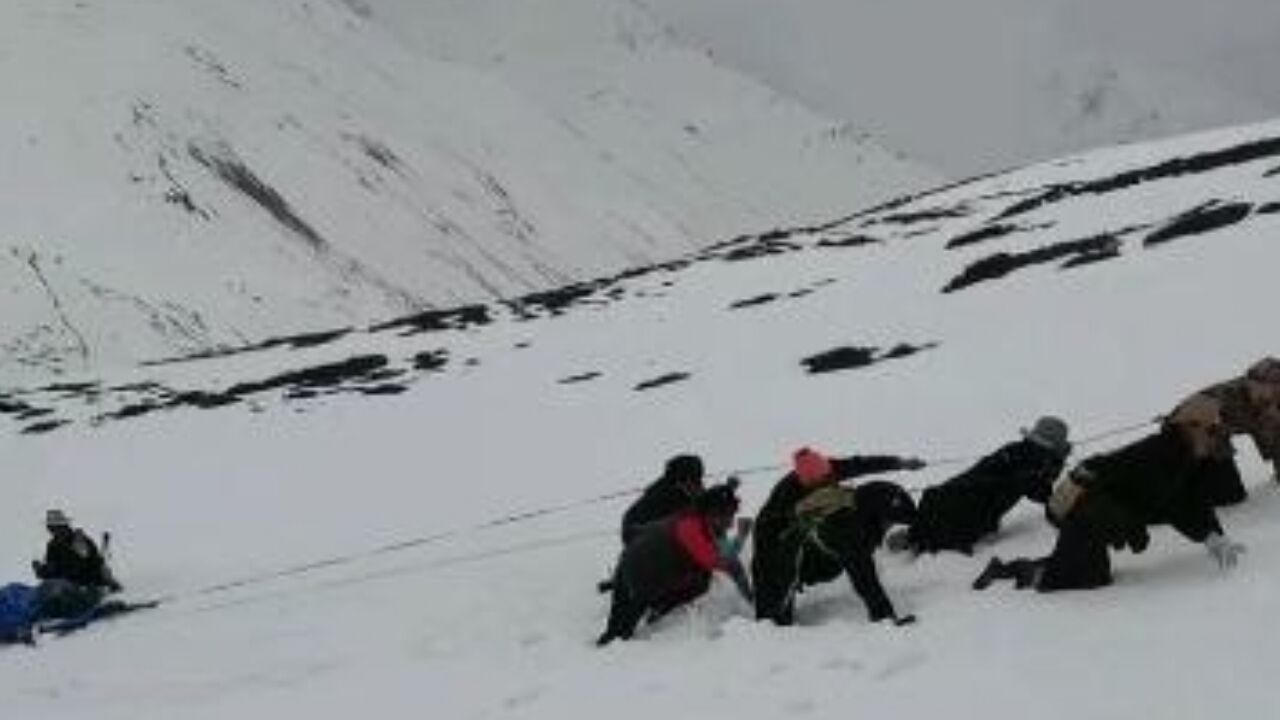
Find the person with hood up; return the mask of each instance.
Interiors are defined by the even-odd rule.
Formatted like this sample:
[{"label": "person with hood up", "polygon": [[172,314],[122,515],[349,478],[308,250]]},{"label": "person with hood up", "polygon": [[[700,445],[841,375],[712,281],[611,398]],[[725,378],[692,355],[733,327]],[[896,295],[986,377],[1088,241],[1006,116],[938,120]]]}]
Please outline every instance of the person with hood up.
[{"label": "person with hood up", "polygon": [[622,542],[625,546],[635,535],[641,526],[660,520],[690,507],[697,496],[703,491],[704,466],[700,456],[692,454],[681,454],[668,459],[663,474],[646,488],[641,496],[624,512],[621,529]]},{"label": "person with hood up", "polygon": [[713,486],[695,497],[691,507],[640,527],[621,552],[610,587],[612,594],[610,610],[606,629],[597,640],[597,646],[604,646],[615,640],[630,640],[642,620],[653,621],[703,595],[707,591],[713,572],[724,572],[732,577],[740,593],[750,603],[752,596],[750,585],[736,557],[726,550],[723,538],[732,524],[739,505],[736,493],[737,481],[732,479],[724,484]]},{"label": "person with hood up", "polygon": [[893,456],[854,456],[832,459],[805,446],[793,454],[791,471],[778,481],[756,518],[754,549],[751,568],[757,618],[788,626],[794,621],[795,594],[804,586],[829,581],[844,572],[865,604],[872,622],[889,619],[901,624],[915,620],[910,616],[899,618],[880,583],[872,555],[892,524],[910,524],[915,518],[915,507],[909,495],[899,486],[882,481],[855,488],[839,484],[843,481],[866,475],[897,470],[916,470],[925,466],[923,460]]}]

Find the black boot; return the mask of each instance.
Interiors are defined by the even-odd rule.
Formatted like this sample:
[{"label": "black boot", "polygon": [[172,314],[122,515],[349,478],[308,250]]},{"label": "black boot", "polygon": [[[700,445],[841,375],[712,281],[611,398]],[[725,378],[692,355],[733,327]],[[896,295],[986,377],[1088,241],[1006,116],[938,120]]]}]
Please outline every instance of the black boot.
[{"label": "black boot", "polygon": [[1004,562],[997,557],[993,557],[977,578],[973,581],[972,586],[974,590],[983,590],[990,586],[994,581],[1002,579],[1016,579],[1012,564]]}]

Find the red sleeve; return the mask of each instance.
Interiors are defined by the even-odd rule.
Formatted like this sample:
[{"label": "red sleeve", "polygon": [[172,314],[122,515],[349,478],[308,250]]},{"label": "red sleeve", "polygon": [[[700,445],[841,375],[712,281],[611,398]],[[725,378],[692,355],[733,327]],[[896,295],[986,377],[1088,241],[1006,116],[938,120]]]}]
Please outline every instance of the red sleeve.
[{"label": "red sleeve", "polygon": [[709,572],[716,570],[720,565],[718,551],[706,528],[704,520],[696,514],[690,513],[679,518],[675,525],[675,534],[678,541],[695,564],[700,568]]}]

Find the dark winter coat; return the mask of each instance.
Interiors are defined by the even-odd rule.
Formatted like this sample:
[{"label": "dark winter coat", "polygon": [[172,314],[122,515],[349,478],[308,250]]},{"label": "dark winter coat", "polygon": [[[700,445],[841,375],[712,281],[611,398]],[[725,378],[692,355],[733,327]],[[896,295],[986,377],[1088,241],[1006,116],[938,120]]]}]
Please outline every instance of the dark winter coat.
[{"label": "dark winter coat", "polygon": [[1202,542],[1211,533],[1222,532],[1201,467],[1209,458],[1196,457],[1191,443],[1175,428],[1166,426],[1159,431],[1110,453],[1093,456],[1083,461],[1065,482],[1073,482],[1082,488],[1082,497],[1107,503],[1127,516],[1127,520],[1112,523],[1110,540],[1137,539],[1141,551],[1145,546],[1145,526],[1168,524],[1193,542]]},{"label": "dark winter coat", "polygon": [[621,535],[623,544],[629,544],[641,527],[663,519],[690,508],[695,496],[685,484],[664,475],[647,487],[641,496],[625,511],[622,521]]},{"label": "dark winter coat", "polygon": [[666,597],[679,595],[691,587],[706,587],[712,572],[721,567],[716,540],[705,517],[691,511],[684,511],[638,529],[632,541],[623,550],[618,562],[615,581],[625,583],[636,600],[648,606]]},{"label": "dark winter coat", "polygon": [[738,564],[736,558],[721,557],[715,533],[707,516],[693,510],[687,510],[640,527],[620,555],[610,587],[612,594],[608,626],[596,643],[602,646],[616,639],[629,639],[643,618],[654,619],[698,598],[709,589],[713,571],[729,571]]},{"label": "dark winter coat", "polygon": [[[818,488],[804,486],[794,471],[784,476],[775,486],[756,516],[755,527],[755,546],[758,551],[762,544],[767,547],[775,542],[790,526],[794,518],[796,505]],[[832,469],[835,482],[869,475],[913,467],[908,459],[895,456],[850,456],[832,459]]]},{"label": "dark winter coat", "polygon": [[[796,521],[795,506],[804,498],[817,490],[802,487],[793,476],[782,480],[769,499],[775,504],[757,518],[755,551],[752,560],[752,575],[758,619],[768,619],[783,625],[792,623],[796,593],[805,586],[828,582],[845,573],[865,605],[872,621],[895,618],[896,614],[878,577],[873,555],[891,524],[911,524],[915,519],[915,506],[906,492],[893,483],[871,482],[853,489],[851,505],[833,511],[818,523],[807,525]],[[862,459],[837,470],[843,477],[902,467],[898,458]]]},{"label": "dark winter coat", "polygon": [[119,589],[97,546],[83,530],[75,529],[53,534],[47,545],[44,562],[34,564],[35,575],[42,580],[65,580],[78,585]]},{"label": "dark winter coat", "polygon": [[1041,503],[1048,501],[1054,481],[1062,472],[1064,459],[1062,455],[1028,439],[1024,439],[1004,446],[983,458],[968,470],[941,484],[924,491],[919,508],[919,519],[911,528],[909,536],[913,547],[919,552],[936,552],[942,550],[956,550],[968,553],[976,541],[997,531],[1003,516],[1024,498]]}]

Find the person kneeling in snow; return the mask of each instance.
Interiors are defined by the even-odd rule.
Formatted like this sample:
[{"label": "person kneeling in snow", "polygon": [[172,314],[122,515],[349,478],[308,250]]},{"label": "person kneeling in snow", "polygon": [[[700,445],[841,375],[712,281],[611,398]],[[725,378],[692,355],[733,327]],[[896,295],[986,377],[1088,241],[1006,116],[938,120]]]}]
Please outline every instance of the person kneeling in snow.
[{"label": "person kneeling in snow", "polygon": [[923,460],[890,456],[859,456],[831,459],[806,447],[793,454],[793,470],[779,481],[756,518],[752,578],[756,593],[756,619],[768,619],[782,626],[793,623],[795,594],[804,586],[827,582],[846,572],[874,622],[889,618],[900,624],[915,621],[913,616],[898,617],[878,578],[872,555],[892,524],[911,524],[916,518],[916,508],[909,495],[901,487],[889,482],[874,482],[855,488],[839,485],[840,480],[892,470],[923,468]]},{"label": "person kneeling in snow", "polygon": [[1007,562],[994,557],[972,586],[981,591],[996,580],[1011,579],[1018,588],[1033,588],[1042,592],[1103,587],[1113,582],[1108,547],[1143,552],[1149,544],[1148,525],[1169,524],[1191,541],[1201,543],[1222,568],[1234,567],[1245,547],[1226,538],[1214,510],[1208,476],[1198,471],[1205,459],[1211,457],[1222,429],[1210,418],[1164,426],[1156,433],[1110,453],[1087,458],[1056,486],[1049,502],[1049,515],[1060,531],[1051,554],[1040,559],[1019,559]]},{"label": "person kneeling in snow", "polygon": [[1071,450],[1067,424],[1057,417],[1040,417],[1032,429],[1023,431],[1023,439],[1006,444],[967,470],[941,484],[925,490],[919,504],[919,517],[909,528],[890,537],[889,544],[892,549],[908,549],[918,554],[950,550],[972,555],[974,543],[998,531],[1002,517],[1024,497],[1039,503],[1046,502]]},{"label": "person kneeling in snow", "polygon": [[123,589],[114,577],[105,559],[96,544],[83,530],[73,527],[67,515],[60,509],[51,509],[46,512],[46,527],[51,536],[46,547],[44,561],[32,561],[33,572],[39,580],[63,580],[77,585],[114,592]]},{"label": "person kneeling in snow", "polygon": [[692,507],[653,523],[640,527],[621,552],[611,584],[612,599],[607,628],[596,642],[600,647],[616,639],[629,640],[642,619],[655,620],[671,611],[696,599],[706,592],[713,572],[720,571],[730,575],[744,598],[751,603],[752,593],[745,572],[735,554],[742,538],[728,542],[724,538],[740,505],[736,494],[737,480],[732,478],[724,484],[711,487],[694,498]]}]

